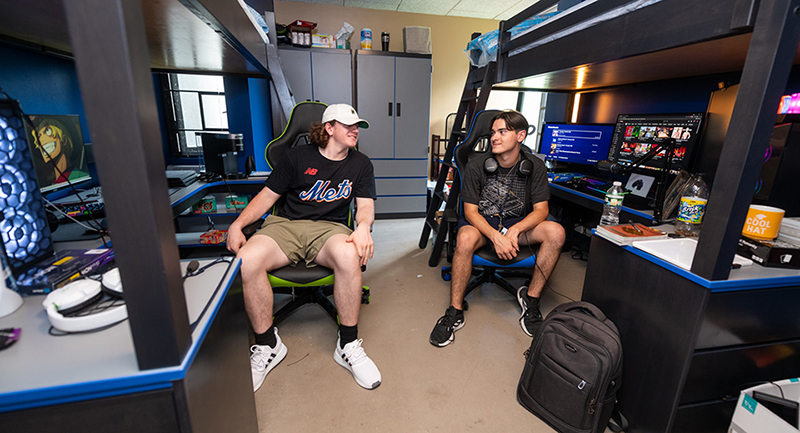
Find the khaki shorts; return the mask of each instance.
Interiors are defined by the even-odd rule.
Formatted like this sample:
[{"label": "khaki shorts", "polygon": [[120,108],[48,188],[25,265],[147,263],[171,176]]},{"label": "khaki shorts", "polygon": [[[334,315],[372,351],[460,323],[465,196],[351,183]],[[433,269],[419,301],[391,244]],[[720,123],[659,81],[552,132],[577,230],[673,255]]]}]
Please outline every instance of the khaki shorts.
[{"label": "khaki shorts", "polygon": [[271,237],[278,245],[294,266],[301,260],[305,260],[306,265],[310,267],[317,266],[313,262],[327,240],[337,234],[344,234],[348,236],[352,233],[351,229],[340,223],[329,221],[293,220],[273,215],[269,215],[255,235],[265,235]]}]

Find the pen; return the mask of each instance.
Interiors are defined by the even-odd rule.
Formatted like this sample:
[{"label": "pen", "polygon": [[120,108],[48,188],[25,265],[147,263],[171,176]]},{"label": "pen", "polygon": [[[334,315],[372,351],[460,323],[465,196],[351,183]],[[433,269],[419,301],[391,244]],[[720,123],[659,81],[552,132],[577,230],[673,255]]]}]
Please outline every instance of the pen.
[{"label": "pen", "polygon": [[629,222],[633,228],[637,231],[637,234],[642,235],[643,233],[636,225],[632,220],[629,220]]}]

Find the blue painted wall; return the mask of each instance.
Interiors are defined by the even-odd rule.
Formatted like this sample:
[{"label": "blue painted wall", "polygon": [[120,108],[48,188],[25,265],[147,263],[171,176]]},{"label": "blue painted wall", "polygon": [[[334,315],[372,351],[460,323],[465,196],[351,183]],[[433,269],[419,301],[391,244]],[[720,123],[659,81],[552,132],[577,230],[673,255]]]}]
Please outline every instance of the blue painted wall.
[{"label": "blue painted wall", "polygon": [[[0,44],[0,79],[0,87],[12,98],[19,102],[23,111],[28,114],[79,115],[84,143],[91,143],[91,136],[87,124],[76,73],[72,61],[38,53],[4,44]],[[88,164],[93,181],[76,184],[80,188],[97,185],[97,173],[94,164]],[[72,193],[69,189],[63,189],[46,195],[52,200]]]},{"label": "blue painted wall", "polygon": [[[80,116],[84,142],[91,143],[91,135],[87,125],[85,113],[73,61],[6,44],[0,42],[0,87],[14,99],[18,100],[26,114],[72,114]],[[254,156],[257,163],[257,170],[266,170],[265,160],[260,167],[257,161],[262,160],[265,146],[273,137],[268,84],[266,79],[239,77],[226,77],[225,82],[230,132],[245,134],[245,151],[240,154],[240,168],[243,172],[245,156]],[[161,131],[165,164],[197,164],[197,159],[179,159],[170,157],[165,131],[162,125]],[[153,74],[153,85],[159,118],[163,118],[164,111],[159,93],[158,74]],[[80,184],[80,188],[97,185],[97,173],[94,164],[90,164],[89,169],[94,181]],[[48,193],[48,198],[55,199],[70,194],[69,189]]]}]

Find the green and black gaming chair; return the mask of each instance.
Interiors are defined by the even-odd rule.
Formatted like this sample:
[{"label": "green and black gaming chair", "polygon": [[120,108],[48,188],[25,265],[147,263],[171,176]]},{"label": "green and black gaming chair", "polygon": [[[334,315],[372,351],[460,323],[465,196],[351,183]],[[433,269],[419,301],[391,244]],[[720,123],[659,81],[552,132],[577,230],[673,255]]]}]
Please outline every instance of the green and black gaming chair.
[{"label": "green and black gaming chair", "polygon": [[[295,266],[286,266],[272,271],[267,274],[274,293],[292,294],[292,300],[274,313],[273,323],[278,324],[301,306],[312,303],[319,304],[338,324],[338,313],[335,306],[328,297],[333,294],[334,273],[331,269],[321,266],[307,267],[305,262],[301,261]],[[308,135],[311,124],[320,121],[327,104],[307,101],[299,103],[293,108],[288,122],[282,134],[267,145],[264,157],[272,170],[287,150],[299,145],[309,145]],[[258,230],[264,220],[259,220],[245,228],[245,234],[249,237]],[[366,285],[362,290],[362,304],[368,304],[370,300],[369,289]],[[273,214],[281,203],[279,202],[273,209]],[[349,224],[352,225],[352,212]]]}]

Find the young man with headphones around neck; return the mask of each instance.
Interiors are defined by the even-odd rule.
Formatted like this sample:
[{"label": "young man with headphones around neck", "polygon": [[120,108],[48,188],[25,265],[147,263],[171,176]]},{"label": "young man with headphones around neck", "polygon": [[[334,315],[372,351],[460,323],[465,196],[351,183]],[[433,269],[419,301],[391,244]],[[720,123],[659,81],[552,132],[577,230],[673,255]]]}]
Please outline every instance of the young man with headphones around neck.
[{"label": "young man with headphones around neck", "polygon": [[565,232],[560,224],[547,220],[549,212],[549,187],[544,163],[538,158],[527,155],[520,149],[529,128],[527,120],[518,111],[506,110],[494,116],[491,122],[491,154],[470,159],[464,171],[462,185],[463,216],[457,227],[457,237],[451,272],[451,304],[435,326],[429,340],[433,346],[443,347],[454,341],[454,332],[464,326],[463,300],[465,291],[472,274],[472,257],[475,251],[490,242],[500,258],[507,260],[514,259],[521,247],[540,244],[530,286],[521,286],[517,294],[522,311],[519,321],[524,332],[532,337],[543,320],[539,308],[539,298],[547,280],[557,263],[565,238]]}]

